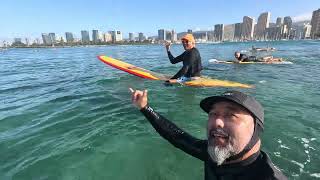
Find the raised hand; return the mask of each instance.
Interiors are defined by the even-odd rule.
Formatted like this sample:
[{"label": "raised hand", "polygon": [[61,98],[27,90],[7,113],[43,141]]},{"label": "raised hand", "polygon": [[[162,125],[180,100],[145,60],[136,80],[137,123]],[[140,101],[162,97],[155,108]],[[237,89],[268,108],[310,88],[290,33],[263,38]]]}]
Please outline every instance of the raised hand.
[{"label": "raised hand", "polygon": [[169,51],[172,43],[167,41],[165,43],[166,50]]},{"label": "raised hand", "polygon": [[147,104],[147,90],[142,91],[138,90],[134,90],[131,88],[129,88],[130,91],[132,95],[131,94],[132,102],[138,109],[140,109],[144,108]]}]

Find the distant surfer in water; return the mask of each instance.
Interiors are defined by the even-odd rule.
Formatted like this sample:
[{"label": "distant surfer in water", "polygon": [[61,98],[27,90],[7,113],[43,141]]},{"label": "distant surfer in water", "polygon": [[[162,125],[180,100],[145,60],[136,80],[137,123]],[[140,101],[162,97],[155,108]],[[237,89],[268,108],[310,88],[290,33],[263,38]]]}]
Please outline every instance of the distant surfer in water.
[{"label": "distant surfer in water", "polygon": [[173,56],[170,50],[171,43],[166,41],[165,45],[167,52],[169,58],[171,63],[174,64],[181,62],[183,63],[183,67],[172,77],[168,80],[165,82],[168,83],[183,82],[198,78],[201,74],[200,73],[202,69],[201,57],[199,52],[197,48],[195,48],[195,40],[192,34],[187,34],[181,38],[182,44],[185,50],[182,54],[176,57]]},{"label": "distant surfer in water", "polygon": [[260,48],[252,46],[252,50],[250,51],[275,51],[276,49],[272,47],[270,49],[269,45],[267,48]]},{"label": "distant surfer in water", "polygon": [[272,56],[261,57],[259,58],[255,56],[248,56],[245,54],[239,53],[241,52],[236,51],[234,55],[236,60],[236,62],[262,62],[269,63],[278,62],[282,62],[282,58],[275,58]]}]

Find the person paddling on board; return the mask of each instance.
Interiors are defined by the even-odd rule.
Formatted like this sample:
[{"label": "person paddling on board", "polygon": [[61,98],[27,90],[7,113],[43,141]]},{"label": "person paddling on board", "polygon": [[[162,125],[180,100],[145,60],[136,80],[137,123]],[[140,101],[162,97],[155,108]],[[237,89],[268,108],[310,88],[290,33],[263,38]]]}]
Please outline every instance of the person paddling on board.
[{"label": "person paddling on board", "polygon": [[202,65],[201,58],[200,54],[198,50],[195,46],[195,40],[192,34],[187,34],[181,38],[182,44],[185,50],[182,54],[176,57],[173,56],[170,50],[171,43],[167,42],[165,44],[166,50],[171,63],[174,64],[181,62],[183,63],[183,67],[172,77],[167,81],[166,82],[170,83],[190,81],[189,80],[195,79],[201,75],[200,73],[202,69]]},{"label": "person paddling on board", "polygon": [[242,62],[262,62],[269,63],[278,62],[282,62],[282,58],[274,58],[273,56],[269,56],[258,58],[255,56],[248,56],[245,54],[239,53],[241,52],[236,51],[234,54],[235,58],[237,63]]},{"label": "person paddling on board", "polygon": [[228,91],[220,95],[207,97],[200,102],[200,107],[208,114],[207,129],[207,139],[199,139],[189,134],[151,108],[148,103],[147,90],[142,91],[130,89],[131,93],[132,102],[146,118],[157,132],[165,139],[177,148],[194,157],[204,162],[204,180],[211,180],[215,179],[242,180],[283,180],[287,179],[282,173],[272,162],[267,153],[261,150],[261,142],[260,135],[263,131],[264,127],[264,111],[262,105],[254,98],[238,91]]}]

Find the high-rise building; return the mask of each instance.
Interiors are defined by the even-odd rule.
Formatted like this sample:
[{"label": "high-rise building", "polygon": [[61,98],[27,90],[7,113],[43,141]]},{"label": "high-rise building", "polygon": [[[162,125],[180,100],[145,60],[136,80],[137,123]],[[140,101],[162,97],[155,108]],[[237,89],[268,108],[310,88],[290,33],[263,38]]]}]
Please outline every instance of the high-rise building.
[{"label": "high-rise building", "polygon": [[320,38],[320,9],[319,9],[315,11],[313,11],[313,13],[311,23],[311,37],[312,39],[316,39]]},{"label": "high-rise building", "polygon": [[266,39],[271,40],[280,40],[281,38],[281,32],[282,26],[271,26],[273,27],[266,28]]},{"label": "high-rise building", "polygon": [[139,42],[143,42],[145,39],[145,37],[143,33],[141,31],[138,35]]},{"label": "high-rise building", "polygon": [[192,33],[194,37],[197,42],[206,42],[208,39],[208,32],[206,31],[196,31]]},{"label": "high-rise building", "polygon": [[265,38],[265,32],[266,28],[270,27],[269,26],[270,18],[270,12],[266,12],[261,14],[259,15],[261,16],[259,16],[255,31],[255,39],[259,39],[260,40]]},{"label": "high-rise building", "polygon": [[46,33],[42,33],[42,38],[44,46],[45,45],[52,45],[52,41],[51,37],[47,34]]},{"label": "high-rise building", "polygon": [[129,33],[129,41],[135,41],[134,33]]},{"label": "high-rise building", "polygon": [[177,34],[175,30],[172,30],[171,33],[171,42],[176,42],[177,40]]},{"label": "high-rise building", "polygon": [[224,33],[224,25],[222,24],[216,24],[214,27],[214,35],[215,41],[223,41]]},{"label": "high-rise building", "polygon": [[53,44],[56,43],[56,37],[55,33],[49,33],[49,38],[50,36],[51,41]]},{"label": "high-rise building", "polygon": [[74,41],[73,33],[70,32],[66,32],[65,35],[66,35],[66,39],[67,43],[73,43]]},{"label": "high-rise building", "polygon": [[188,28],[187,33],[192,34],[193,32],[190,28],[189,30]]},{"label": "high-rise building", "polygon": [[166,31],[163,29],[159,29],[158,32],[158,37],[159,41],[167,40],[166,39]]},{"label": "high-rise building", "polygon": [[290,16],[286,16],[285,18],[284,16],[284,20],[283,24],[286,25],[287,25],[288,31],[289,29],[289,32],[292,27],[292,20]]},{"label": "high-rise building", "polygon": [[223,41],[233,41],[234,39],[235,28],[235,24],[232,24],[224,26],[223,35]]},{"label": "high-rise building", "polygon": [[304,24],[304,29],[302,37],[304,39],[309,39],[311,36],[311,32],[312,26],[309,24]]},{"label": "high-rise building", "polygon": [[233,25],[235,25],[234,40],[238,41],[241,40],[242,25],[242,23],[236,23]]},{"label": "high-rise building", "polygon": [[115,31],[111,31],[112,42],[118,42],[123,40],[122,33],[122,32],[117,30]]},{"label": "high-rise building", "polygon": [[165,31],[166,36],[165,40],[167,41],[171,41],[172,37],[172,32],[168,30]]},{"label": "high-rise building", "polygon": [[99,43],[100,41],[99,35],[99,31],[97,30],[92,30],[92,39],[93,43]]},{"label": "high-rise building", "polygon": [[90,42],[90,38],[89,31],[83,30],[81,32],[81,39],[82,43],[89,43]]},{"label": "high-rise building", "polygon": [[242,39],[247,40],[251,40],[253,39],[254,25],[254,18],[252,18],[248,16],[244,16],[243,18],[242,29],[241,36],[242,34]]},{"label": "high-rise building", "polygon": [[284,20],[283,25],[287,26],[286,27],[286,29],[284,31],[287,33],[283,33],[283,38],[285,39],[289,39],[292,35],[289,33],[293,31],[291,31],[292,25],[292,20],[290,16],[286,16],[285,18],[284,16]]},{"label": "high-rise building", "polygon": [[223,38],[222,36],[223,41],[233,41],[234,39],[235,24],[228,24],[230,25],[225,25],[223,31]]},{"label": "high-rise building", "polygon": [[289,37],[289,29],[287,25],[285,24],[284,23],[281,27],[281,39],[288,39]]},{"label": "high-rise building", "polygon": [[112,40],[112,35],[109,33],[103,33],[103,39],[102,37],[103,41],[104,42],[111,42]]},{"label": "high-rise building", "polygon": [[277,26],[276,23],[274,23],[270,22],[269,25],[269,27],[276,27]]},{"label": "high-rise building", "polygon": [[282,17],[278,17],[276,21],[276,26],[281,26],[283,23],[283,18]]},{"label": "high-rise building", "polygon": [[291,39],[297,39],[297,30],[293,28],[291,28],[289,32],[289,39],[293,40]]}]

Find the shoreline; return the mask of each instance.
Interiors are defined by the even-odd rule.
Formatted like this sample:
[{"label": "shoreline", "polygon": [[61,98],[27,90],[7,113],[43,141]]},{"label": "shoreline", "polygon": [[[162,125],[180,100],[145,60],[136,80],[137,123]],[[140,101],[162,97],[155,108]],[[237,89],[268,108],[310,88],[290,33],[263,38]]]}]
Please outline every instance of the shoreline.
[{"label": "shoreline", "polygon": [[[85,45],[78,44],[70,45],[65,45],[47,46],[43,45],[35,46],[20,46],[4,47],[0,47],[0,50],[12,49],[17,48],[23,48],[30,49],[35,48],[33,49],[51,48],[51,49],[58,48],[63,48],[82,47],[101,47],[108,46],[135,45],[162,45],[162,43],[106,43],[108,44],[103,44]],[[282,41],[284,40],[268,41],[233,41],[215,42],[196,42],[196,44],[215,44],[234,43],[253,43],[278,42],[298,41],[320,41],[318,40],[305,39],[301,39],[299,40],[290,40]],[[172,44],[181,44],[180,42],[176,42]]]}]

